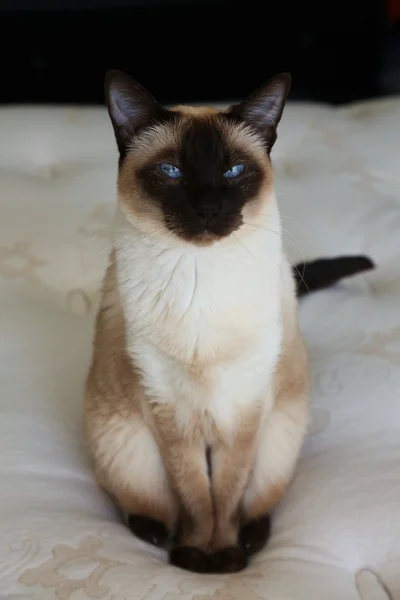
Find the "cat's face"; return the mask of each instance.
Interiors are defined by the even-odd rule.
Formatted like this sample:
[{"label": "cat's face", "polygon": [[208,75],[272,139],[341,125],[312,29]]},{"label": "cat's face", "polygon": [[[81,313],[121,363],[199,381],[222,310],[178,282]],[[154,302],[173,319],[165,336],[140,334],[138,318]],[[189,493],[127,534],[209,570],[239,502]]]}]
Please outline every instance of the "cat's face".
[{"label": "cat's face", "polygon": [[189,242],[200,245],[210,244],[235,232],[246,222],[246,216],[256,216],[266,210],[265,200],[272,185],[273,176],[268,154],[276,138],[276,127],[281,115],[290,83],[289,77],[284,75],[275,79],[244,102],[225,111],[208,108],[196,108],[181,106],[168,110],[161,106],[140,86],[129,77],[118,72],[111,72],[106,79],[107,102],[120,153],[118,185],[120,202],[125,215],[146,232],[169,232]]}]

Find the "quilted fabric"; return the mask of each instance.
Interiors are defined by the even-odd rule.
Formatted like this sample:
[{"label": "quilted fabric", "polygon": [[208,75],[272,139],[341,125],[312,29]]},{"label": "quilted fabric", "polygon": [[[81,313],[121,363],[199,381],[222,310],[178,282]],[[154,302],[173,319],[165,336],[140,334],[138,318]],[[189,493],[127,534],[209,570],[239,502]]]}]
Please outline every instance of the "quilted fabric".
[{"label": "quilted fabric", "polygon": [[116,153],[111,129],[103,109],[2,108],[0,119],[0,598],[49,600],[400,600],[400,210],[400,98],[363,103],[340,109],[310,104],[288,104],[274,156],[287,251],[292,259],[350,252],[369,254],[378,264],[377,270],[301,301],[301,321],[311,357],[313,377],[313,419],[294,483],[274,518],[272,541],[244,572],[228,576],[204,576],[187,573],[166,565],[165,554],[135,539],[121,524],[110,500],[95,486],[81,432],[82,388],[90,356],[92,326],[112,232],[116,170]]}]

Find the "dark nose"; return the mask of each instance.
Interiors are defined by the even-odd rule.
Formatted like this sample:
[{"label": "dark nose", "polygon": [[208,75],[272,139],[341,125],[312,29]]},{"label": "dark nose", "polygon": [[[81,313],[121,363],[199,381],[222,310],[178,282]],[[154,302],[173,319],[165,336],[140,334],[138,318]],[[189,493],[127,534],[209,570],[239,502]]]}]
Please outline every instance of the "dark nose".
[{"label": "dark nose", "polygon": [[197,207],[196,211],[198,216],[205,224],[208,223],[211,218],[218,215],[220,211],[220,207],[216,202],[208,203],[203,203]]}]

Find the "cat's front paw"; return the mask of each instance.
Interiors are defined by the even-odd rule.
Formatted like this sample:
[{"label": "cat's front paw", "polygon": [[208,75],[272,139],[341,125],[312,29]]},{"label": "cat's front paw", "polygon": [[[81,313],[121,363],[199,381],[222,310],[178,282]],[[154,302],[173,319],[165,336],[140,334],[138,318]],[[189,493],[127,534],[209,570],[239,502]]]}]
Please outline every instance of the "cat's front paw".
[{"label": "cat's front paw", "polygon": [[209,568],[209,573],[233,573],[245,569],[248,563],[247,556],[243,548],[239,546],[231,546],[220,550],[209,556],[210,563]]},{"label": "cat's front paw", "polygon": [[160,521],[140,515],[130,514],[127,519],[129,528],[135,536],[148,543],[160,547],[164,547],[167,545],[169,538],[169,533],[166,526]]},{"label": "cat's front paw", "polygon": [[197,548],[188,546],[176,546],[171,550],[169,558],[170,564],[185,570],[201,573],[209,572],[210,563],[208,555],[203,551]]},{"label": "cat's front paw", "polygon": [[271,519],[269,514],[262,517],[250,521],[241,528],[239,536],[240,543],[248,557],[249,556],[258,552],[265,546],[270,536],[271,524]]}]

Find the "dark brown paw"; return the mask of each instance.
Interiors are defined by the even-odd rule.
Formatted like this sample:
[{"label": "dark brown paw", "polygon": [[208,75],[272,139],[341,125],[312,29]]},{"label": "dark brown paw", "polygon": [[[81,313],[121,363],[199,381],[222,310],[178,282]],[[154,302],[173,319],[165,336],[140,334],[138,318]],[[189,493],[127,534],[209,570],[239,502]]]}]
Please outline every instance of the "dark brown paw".
[{"label": "dark brown paw", "polygon": [[239,538],[241,544],[248,556],[260,551],[266,544],[270,536],[271,524],[271,520],[269,515],[251,521],[242,527],[240,531]]},{"label": "dark brown paw", "polygon": [[201,550],[193,547],[185,546],[178,546],[171,550],[169,559],[171,564],[182,569],[200,573],[205,573],[209,571],[209,558],[207,554]]},{"label": "dark brown paw", "polygon": [[128,526],[135,536],[152,545],[162,547],[166,546],[169,538],[168,530],[162,522],[151,518],[138,515],[129,515],[128,520]]},{"label": "dark brown paw", "polygon": [[247,557],[244,549],[238,546],[233,546],[222,549],[209,557],[210,562],[209,571],[211,573],[231,573],[240,571],[246,568],[247,564]]}]

